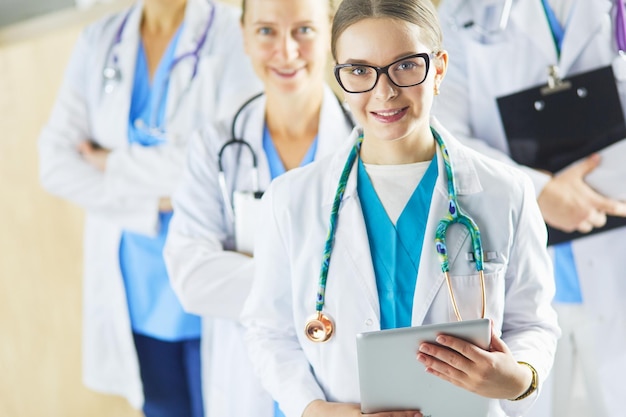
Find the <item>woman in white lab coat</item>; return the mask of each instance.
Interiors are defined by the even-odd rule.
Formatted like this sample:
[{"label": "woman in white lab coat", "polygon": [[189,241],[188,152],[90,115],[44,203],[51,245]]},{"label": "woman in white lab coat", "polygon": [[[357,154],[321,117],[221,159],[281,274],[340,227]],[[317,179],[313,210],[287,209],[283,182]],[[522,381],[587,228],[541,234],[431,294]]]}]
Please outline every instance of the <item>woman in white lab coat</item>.
[{"label": "woman in white lab coat", "polygon": [[[164,252],[172,284],[186,310],[207,317],[212,317],[213,337],[211,360],[208,414],[212,416],[265,416],[280,415],[271,398],[261,387],[253,373],[244,346],[238,318],[251,286],[255,262],[236,239],[235,228],[230,212],[234,192],[264,190],[276,175],[331,153],[347,138],[352,127],[350,118],[325,81],[327,56],[329,51],[331,5],[327,2],[316,0],[249,0],[244,3],[242,25],[245,47],[257,74],[264,84],[264,95],[253,99],[243,107],[236,121],[226,117],[221,123],[208,126],[191,141],[184,178],[174,197],[175,212]],[[223,145],[232,138],[247,141],[251,149],[234,144],[223,149],[221,160],[224,187],[220,187],[218,156]],[[259,174],[254,174],[251,162],[251,151],[257,156]],[[239,214],[234,221],[242,221]]]},{"label": "woman in white lab coat", "polygon": [[[355,336],[362,332],[456,320],[434,241],[439,221],[447,215],[450,205],[446,159],[452,162],[459,207],[478,223],[485,253],[486,315],[493,321],[491,345],[488,351],[472,347],[473,355],[460,355],[469,343],[450,337],[439,341],[453,350],[422,343],[416,357],[430,373],[491,399],[489,416],[521,415],[537,397],[537,385],[549,372],[559,331],[550,302],[552,296],[551,265],[545,248],[546,232],[528,179],[515,169],[483,157],[458,143],[429,113],[447,67],[447,53],[441,49],[441,37],[434,8],[429,0],[343,0],[333,20],[332,51],[337,63],[335,73],[345,92],[346,100],[359,126],[351,137],[352,144],[341,146],[336,154],[275,180],[264,196],[263,221],[255,250],[256,276],[242,316],[253,367],[287,416],[361,416]],[[462,318],[481,317],[480,280],[474,264],[465,256],[473,250],[467,229],[455,224],[447,233],[451,281]],[[322,313],[334,319],[334,333],[322,344],[308,338],[304,325],[322,302]],[[387,416],[421,415],[418,409],[383,413]],[[326,284],[321,285],[320,265],[330,260]],[[393,280],[410,291],[386,290]],[[327,256],[327,243],[332,242],[332,258]],[[334,240],[328,223],[336,225]],[[412,267],[402,263],[409,255]],[[406,255],[394,250],[407,247]],[[335,206],[337,217],[329,221]],[[446,363],[458,363],[457,370]]]},{"label": "woman in white lab coat", "polygon": [[[185,149],[191,131],[207,121],[237,107],[259,85],[244,54],[238,24],[239,12],[235,9],[213,1],[197,0],[161,2],[145,0],[120,13],[105,18],[87,28],[79,39],[72,56],[52,114],[39,139],[41,183],[48,191],[85,208],[83,335],[83,378],[86,385],[94,390],[125,396],[134,407],[141,408],[146,397],[144,412],[152,416],[145,386],[163,380],[146,374],[157,367],[139,365],[137,338],[171,347],[188,340],[197,342],[200,335],[198,318],[183,313],[168,283],[160,253],[171,210],[169,199],[181,175]],[[126,293],[157,288],[132,281],[146,271],[149,266],[158,270],[160,286],[146,297]],[[132,241],[144,239],[152,246],[153,263],[132,256]],[[193,377],[187,382],[198,385],[188,391],[194,396],[193,415],[201,413],[198,378]],[[168,300],[158,314],[141,303],[158,304]],[[153,393],[161,402],[169,401],[168,393],[177,391],[170,387],[167,393]],[[187,413],[187,404],[175,405],[178,415]],[[188,354],[196,360],[187,369],[199,366],[195,352]],[[150,88],[152,92],[150,105],[143,93]],[[165,355],[155,360],[169,363]],[[135,259],[146,262],[136,267]]]},{"label": "woman in white lab coat", "polygon": [[[623,113],[626,117],[626,80],[623,55],[618,51],[620,44],[617,36],[626,29],[617,19],[619,1],[549,0],[542,7],[542,0],[514,1],[504,29],[481,33],[500,17],[503,2],[477,2],[468,7],[469,3],[458,0],[445,0],[440,3],[439,11],[446,45],[452,59],[444,89],[433,112],[452,133],[477,150],[513,164],[509,156],[509,148],[497,105],[496,98],[547,83],[548,65],[558,65],[561,78],[612,65]],[[623,300],[626,289],[624,274],[626,263],[622,248],[626,246],[626,229],[622,227],[575,239],[569,247],[562,247],[555,258],[556,292],[555,303],[563,333],[555,359],[554,378],[554,417],[572,414],[573,370],[582,369],[586,395],[594,415],[624,416],[623,395],[623,377],[626,372],[626,306]],[[585,184],[584,177],[598,167],[598,160],[593,158],[553,176],[526,166],[516,165],[531,176],[545,221],[555,229],[586,232],[603,225],[608,215],[625,215],[624,204],[601,195]],[[626,178],[614,175],[617,188],[621,189]],[[546,17],[545,6],[557,22]],[[471,21],[475,24],[463,29],[463,23]],[[560,255],[564,249],[570,254]]]}]

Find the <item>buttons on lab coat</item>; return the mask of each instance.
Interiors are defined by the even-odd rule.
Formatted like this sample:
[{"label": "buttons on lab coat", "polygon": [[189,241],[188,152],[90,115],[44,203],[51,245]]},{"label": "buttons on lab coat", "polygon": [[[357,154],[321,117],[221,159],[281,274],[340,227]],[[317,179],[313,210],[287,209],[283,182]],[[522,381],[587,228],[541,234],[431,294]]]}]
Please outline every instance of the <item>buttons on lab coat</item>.
[{"label": "buttons on lab coat", "polygon": [[371,326],[373,324],[373,320],[369,318],[365,320],[365,325],[367,326]]}]

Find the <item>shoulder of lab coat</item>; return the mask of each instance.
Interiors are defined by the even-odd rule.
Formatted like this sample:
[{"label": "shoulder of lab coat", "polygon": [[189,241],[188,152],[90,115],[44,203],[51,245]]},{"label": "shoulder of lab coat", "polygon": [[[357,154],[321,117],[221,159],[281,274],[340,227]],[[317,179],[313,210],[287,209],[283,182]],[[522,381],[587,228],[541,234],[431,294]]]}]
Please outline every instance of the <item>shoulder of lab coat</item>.
[{"label": "shoulder of lab coat", "polygon": [[[333,294],[342,294],[341,303],[348,303],[354,311],[353,318],[342,316],[342,328],[331,342],[312,347],[302,336],[305,317],[315,311],[315,293],[328,219],[338,180],[351,145],[347,145],[335,154],[276,179],[264,196],[262,230],[258,233],[265,238],[257,248],[255,280],[242,314],[242,321],[247,329],[247,341],[252,362],[264,385],[288,415],[300,415],[306,406],[315,399],[358,402],[357,369],[347,358],[356,355],[352,334],[376,329],[363,324],[370,317],[378,321],[375,288],[375,279],[364,228],[358,226],[364,221],[355,209],[337,219],[344,241],[335,244],[337,250],[331,260],[330,285],[335,285]],[[471,214],[481,209],[481,231],[491,231],[503,225],[503,235],[489,236],[504,244],[509,257],[501,260],[506,266],[504,294],[491,297],[503,304],[497,326],[516,358],[532,363],[543,378],[552,364],[558,328],[550,302],[554,289],[551,277],[551,264],[545,248],[546,232],[528,178],[516,168],[490,159],[458,143],[433,119],[433,125],[443,136],[455,166],[458,194],[466,204],[462,207]],[[481,197],[484,189],[499,195],[498,202],[507,224],[488,224],[489,211]],[[355,175],[350,175],[340,211],[357,202]],[[518,416],[534,399],[523,402],[500,401],[499,406]],[[427,318],[449,313],[446,292],[444,301],[431,305]],[[444,179],[440,177],[436,188],[443,201],[447,193]],[[366,276],[372,290],[363,292],[362,278]],[[345,298],[356,292],[361,301],[357,303]],[[300,241],[306,228],[306,242]],[[352,250],[351,261],[344,256]],[[434,261],[429,270],[440,266]],[[423,253],[422,262],[430,262]],[[334,303],[327,297],[328,307]],[[439,222],[430,218],[428,223]]]},{"label": "shoulder of lab coat", "polygon": [[[164,252],[171,283],[183,306],[187,311],[206,316],[238,319],[253,278],[253,259],[234,251],[234,231],[226,216],[224,202],[218,182],[217,155],[222,145],[230,139],[232,119],[224,119],[218,124],[209,125],[192,139],[187,155],[187,162],[181,183],[174,196],[174,215],[171,222]],[[263,96],[251,102],[238,118],[235,128],[235,135],[248,141],[257,155],[260,185],[264,189],[270,182],[269,167],[262,142],[266,98]],[[321,112],[318,139],[317,158],[333,153],[339,145],[349,134],[351,127],[347,123],[339,103],[330,88],[326,86]],[[247,167],[238,168],[238,163],[233,154],[225,151],[223,161],[224,174],[229,192],[235,189],[251,189],[249,181],[251,174]],[[238,184],[233,184],[234,174],[237,170]]]}]

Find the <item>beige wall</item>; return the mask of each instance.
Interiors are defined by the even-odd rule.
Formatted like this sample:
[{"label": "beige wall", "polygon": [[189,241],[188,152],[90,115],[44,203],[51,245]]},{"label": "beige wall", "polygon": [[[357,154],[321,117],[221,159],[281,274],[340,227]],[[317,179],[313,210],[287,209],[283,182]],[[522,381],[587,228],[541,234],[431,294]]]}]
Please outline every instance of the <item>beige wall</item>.
[{"label": "beige wall", "polygon": [[[82,386],[80,371],[81,341],[81,284],[82,252],[81,241],[83,214],[80,209],[45,193],[38,184],[36,140],[42,125],[47,119],[72,47],[82,27],[89,21],[129,1],[119,0],[113,4],[94,9],[76,19],[75,14],[64,13],[0,31],[0,180],[0,338],[0,417],[100,417],[136,417],[141,414],[131,409],[123,399],[94,393]],[[237,5],[240,0],[224,0]]]},{"label": "beige wall", "polygon": [[83,387],[80,373],[81,339],[81,281],[82,255],[81,240],[83,215],[80,209],[45,193],[38,184],[36,141],[40,128],[47,118],[72,47],[83,25],[111,7],[84,14],[78,20],[66,13],[0,31],[0,171],[0,220],[0,383],[0,417],[140,416],[120,398],[96,394]]}]

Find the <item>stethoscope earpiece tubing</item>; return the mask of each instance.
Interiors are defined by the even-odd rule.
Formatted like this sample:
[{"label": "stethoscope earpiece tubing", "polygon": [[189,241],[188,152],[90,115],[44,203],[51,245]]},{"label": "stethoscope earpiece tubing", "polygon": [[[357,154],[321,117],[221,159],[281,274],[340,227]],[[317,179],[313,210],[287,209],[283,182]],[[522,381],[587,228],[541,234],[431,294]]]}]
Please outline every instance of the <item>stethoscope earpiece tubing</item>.
[{"label": "stethoscope earpiece tubing", "polygon": [[233,204],[233,200],[230,195],[227,187],[223,163],[223,155],[226,149],[233,145],[237,145],[245,147],[250,153],[252,160],[252,171],[253,193],[256,199],[263,194],[259,187],[258,162],[257,154],[249,142],[242,138],[238,138],[235,134],[235,128],[239,118],[243,111],[249,104],[263,95],[265,93],[261,92],[251,97],[240,106],[233,118],[230,129],[231,139],[224,143],[219,150],[217,155],[218,175],[218,182],[223,199],[225,203],[227,215],[231,223],[235,223],[235,216]]},{"label": "stethoscope earpiece tubing", "polygon": [[[103,72],[104,81],[109,83],[109,87],[105,86],[105,92],[110,93],[112,90],[111,83],[121,81],[121,73],[118,62],[118,56],[112,52],[121,43],[124,30],[131,14],[134,8],[139,6],[133,6],[128,11],[124,17],[117,30],[113,41],[109,47]],[[215,15],[215,5],[211,5],[211,11],[206,24],[193,51],[187,52],[175,58],[171,63],[169,67],[169,73],[181,61],[186,58],[192,56],[195,58],[194,66],[191,77],[191,81],[196,77],[200,58],[200,51],[208,37],[208,33],[212,25]],[[113,61],[111,66],[108,62]]]},{"label": "stethoscope earpiece tubing", "polygon": [[239,108],[235,114],[232,121],[230,131],[230,136],[233,140],[238,137],[235,133],[235,128],[238,120],[241,114],[246,107],[252,102],[264,95],[264,92],[261,92],[254,95],[244,102]]},{"label": "stethoscope earpiece tubing", "polygon": [[222,159],[225,149],[230,146],[238,144],[245,147],[249,150],[251,155],[253,168],[257,169],[258,162],[256,153],[248,142],[243,139],[233,138],[223,144],[218,153],[218,168],[220,172],[224,172],[223,167]]}]

